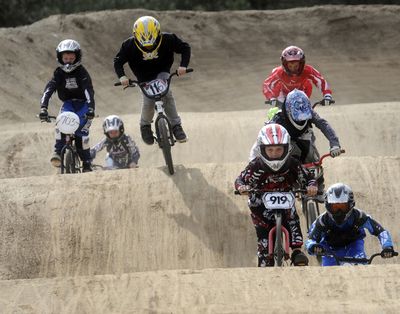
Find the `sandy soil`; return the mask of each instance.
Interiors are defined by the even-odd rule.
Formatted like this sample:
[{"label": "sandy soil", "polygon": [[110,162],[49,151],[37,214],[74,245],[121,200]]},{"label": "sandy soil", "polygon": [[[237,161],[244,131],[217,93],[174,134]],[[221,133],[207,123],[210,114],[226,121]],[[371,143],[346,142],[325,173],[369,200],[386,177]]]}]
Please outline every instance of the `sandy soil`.
[{"label": "sandy soil", "polygon": [[[138,91],[123,92],[113,87],[112,58],[122,40],[127,37],[133,20],[146,11],[129,10],[52,17],[28,26],[12,29],[0,29],[1,66],[0,113],[2,143],[0,152],[0,313],[188,313],[341,312],[396,313],[400,303],[399,259],[379,260],[372,267],[255,269],[256,240],[244,197],[233,196],[233,181],[245,165],[249,150],[266,114],[260,89],[263,79],[277,62],[280,50],[294,41],[306,49],[307,58],[321,70],[332,83],[338,105],[317,109],[336,129],[347,154],[325,162],[326,184],[340,180],[351,185],[355,191],[357,207],[364,209],[391,231],[396,245],[400,242],[397,228],[400,220],[397,205],[400,201],[400,139],[398,87],[400,6],[379,6],[329,7],[282,11],[202,13],[182,12],[155,13],[167,30],[179,33],[192,44],[194,74],[175,82],[174,90],[190,141],[172,149],[177,171],[173,177],[167,175],[159,149],[144,145],[138,137]],[[94,79],[99,115],[103,117],[110,113],[122,114],[128,130],[140,145],[142,156],[139,169],[61,176],[48,163],[53,143],[53,126],[35,121],[41,91],[55,65],[53,48],[63,37],[76,37],[85,49],[85,61]],[[92,126],[92,144],[101,138],[101,117]],[[379,250],[378,240],[369,236],[366,243],[368,254]],[[324,153],[328,148],[326,140],[317,132],[319,150]],[[56,113],[59,103],[54,97],[52,110]],[[96,162],[102,163],[103,154]]]}]

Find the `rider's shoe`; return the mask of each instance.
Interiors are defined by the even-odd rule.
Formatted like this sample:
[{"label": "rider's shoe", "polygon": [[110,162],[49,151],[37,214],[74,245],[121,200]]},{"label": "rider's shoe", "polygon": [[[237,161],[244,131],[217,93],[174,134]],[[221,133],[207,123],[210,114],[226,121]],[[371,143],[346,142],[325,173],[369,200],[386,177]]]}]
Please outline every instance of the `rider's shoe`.
[{"label": "rider's shoe", "polygon": [[179,124],[174,126],[172,131],[173,131],[174,136],[178,142],[182,143],[187,141],[187,137],[181,125],[182,124]]},{"label": "rider's shoe", "polygon": [[82,172],[84,173],[85,172],[90,172],[92,171],[92,167],[90,162],[83,162]]},{"label": "rider's shoe", "polygon": [[140,127],[141,133],[142,138],[145,143],[149,145],[155,144],[154,143],[154,137],[153,132],[151,128],[151,125],[144,125]]},{"label": "rider's shoe", "polygon": [[54,152],[50,160],[51,164],[55,167],[60,167],[61,165],[61,159],[60,155],[56,152]]},{"label": "rider's shoe", "polygon": [[292,264],[295,266],[307,266],[309,261],[308,260],[307,256],[299,249],[294,249],[296,250],[293,250],[291,257]]}]

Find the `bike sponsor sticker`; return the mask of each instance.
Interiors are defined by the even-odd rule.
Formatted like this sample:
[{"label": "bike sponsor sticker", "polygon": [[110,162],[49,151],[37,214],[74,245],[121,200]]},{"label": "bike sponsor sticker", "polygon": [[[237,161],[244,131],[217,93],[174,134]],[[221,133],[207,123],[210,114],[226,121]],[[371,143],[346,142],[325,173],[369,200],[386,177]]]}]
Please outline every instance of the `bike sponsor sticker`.
[{"label": "bike sponsor sticker", "polygon": [[290,209],[294,207],[295,199],[293,193],[289,192],[269,192],[264,194],[262,198],[265,206],[268,209]]},{"label": "bike sponsor sticker", "polygon": [[147,83],[143,88],[144,91],[147,95],[152,96],[158,95],[163,93],[168,87],[168,85],[166,81],[165,80],[157,79]]}]

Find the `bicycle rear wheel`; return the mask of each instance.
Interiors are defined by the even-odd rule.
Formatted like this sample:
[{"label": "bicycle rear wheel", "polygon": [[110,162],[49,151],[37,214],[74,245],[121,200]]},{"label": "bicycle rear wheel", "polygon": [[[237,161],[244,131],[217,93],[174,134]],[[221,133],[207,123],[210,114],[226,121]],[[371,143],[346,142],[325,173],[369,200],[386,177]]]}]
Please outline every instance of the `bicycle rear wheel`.
[{"label": "bicycle rear wheel", "polygon": [[277,214],[276,219],[276,227],[275,240],[274,253],[276,266],[280,266],[279,267],[283,265],[284,253],[283,245],[282,230],[282,216]]},{"label": "bicycle rear wheel", "polygon": [[168,127],[168,123],[166,119],[161,117],[157,120],[159,143],[163,152],[165,162],[171,175],[174,174],[174,168],[171,151],[170,134],[169,128]]}]

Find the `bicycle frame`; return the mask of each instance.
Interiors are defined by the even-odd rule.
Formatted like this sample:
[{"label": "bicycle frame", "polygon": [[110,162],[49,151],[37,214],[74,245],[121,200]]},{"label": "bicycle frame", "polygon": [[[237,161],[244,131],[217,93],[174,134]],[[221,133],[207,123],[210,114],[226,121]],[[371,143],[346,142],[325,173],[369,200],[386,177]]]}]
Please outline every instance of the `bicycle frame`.
[{"label": "bicycle frame", "polygon": [[[274,242],[276,234],[277,227],[276,225],[269,231],[268,238],[268,253],[270,257],[270,258],[274,258],[275,243]],[[289,244],[289,239],[290,239],[288,230],[281,224],[281,228],[281,232],[283,233],[285,238],[284,243],[284,247],[283,247],[285,252],[284,255],[284,259],[287,260],[289,259],[289,253],[290,249]],[[280,223],[281,223],[282,219],[282,215],[279,213],[275,213],[275,219],[276,223],[279,219]]]}]

